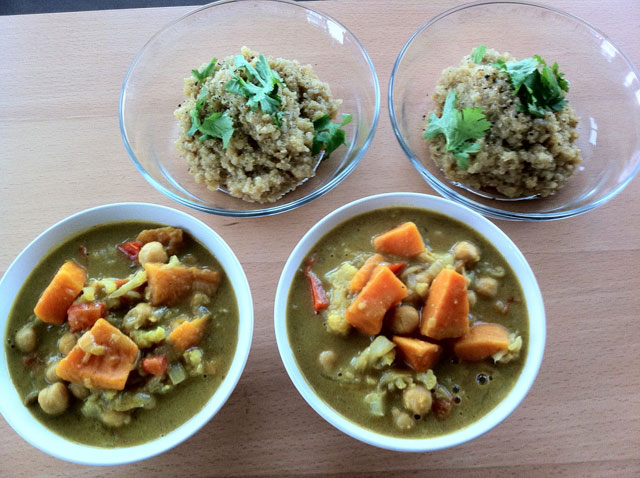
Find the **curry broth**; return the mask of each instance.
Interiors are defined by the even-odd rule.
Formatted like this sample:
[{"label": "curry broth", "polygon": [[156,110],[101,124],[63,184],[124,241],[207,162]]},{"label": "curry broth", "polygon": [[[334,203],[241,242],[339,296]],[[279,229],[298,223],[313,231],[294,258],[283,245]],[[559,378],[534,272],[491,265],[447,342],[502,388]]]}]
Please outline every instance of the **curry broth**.
[{"label": "curry broth", "polygon": [[[307,381],[322,400],[349,419],[376,432],[399,437],[416,438],[435,436],[455,431],[476,421],[497,405],[512,388],[521,372],[526,356],[526,346],[528,339],[528,320],[524,295],[512,269],[498,251],[481,235],[466,225],[435,212],[406,207],[397,207],[369,212],[351,219],[337,226],[320,239],[300,266],[292,282],[287,303],[287,333],[297,362]],[[345,337],[327,333],[322,316],[314,314],[310,287],[303,270],[309,256],[315,258],[313,269],[319,278],[345,261],[352,261],[358,254],[374,252],[371,242],[372,237],[407,221],[412,221],[417,225],[427,247],[436,252],[446,252],[459,240],[470,240],[480,247],[483,261],[502,266],[505,272],[497,298],[506,301],[512,298],[508,314],[504,315],[495,310],[495,301],[480,297],[470,310],[477,320],[499,323],[522,336],[523,344],[519,359],[506,364],[495,364],[490,360],[474,363],[459,363],[447,347],[434,372],[439,382],[456,396],[451,414],[446,419],[438,420],[431,413],[417,419],[414,429],[402,431],[395,427],[389,413],[382,417],[373,416],[362,397],[373,388],[365,383],[342,383],[322,372],[318,362],[318,355],[324,350],[333,350],[338,356],[336,369],[347,365],[352,358],[371,343],[372,337],[353,329]],[[393,393],[388,396],[386,410],[402,405],[402,393]],[[397,357],[393,368],[409,369]],[[478,381],[479,374],[484,374],[487,382],[481,385]]]},{"label": "curry broth", "polygon": [[[212,313],[207,332],[201,346],[204,352],[216,358],[217,374],[188,378],[168,394],[157,396],[157,406],[150,410],[137,409],[130,424],[117,428],[108,428],[98,421],[85,418],[80,411],[81,401],[73,399],[67,412],[57,416],[46,415],[37,404],[28,406],[33,415],[48,428],[66,438],[84,444],[107,447],[133,446],[166,435],[201,410],[227,374],[237,345],[239,320],[236,298],[230,281],[223,272],[220,286],[209,307]],[[23,363],[23,356],[11,339],[21,327],[34,319],[33,309],[40,295],[65,259],[71,259],[86,267],[89,278],[126,277],[136,268],[116,247],[120,243],[134,239],[141,230],[161,226],[157,223],[128,221],[98,225],[82,231],[48,253],[29,275],[16,298],[10,314],[5,333],[6,354],[11,377],[22,400],[31,392],[47,385],[43,376],[33,377]],[[223,270],[220,264],[204,246],[185,233],[183,246],[178,256],[192,255],[198,265]],[[57,340],[69,328],[47,324],[35,319],[39,348],[54,354],[58,352]],[[109,320],[117,322],[122,319],[125,311],[110,311]],[[186,311],[187,307],[175,307],[176,315]],[[88,259],[79,251],[83,245],[88,251]]]}]

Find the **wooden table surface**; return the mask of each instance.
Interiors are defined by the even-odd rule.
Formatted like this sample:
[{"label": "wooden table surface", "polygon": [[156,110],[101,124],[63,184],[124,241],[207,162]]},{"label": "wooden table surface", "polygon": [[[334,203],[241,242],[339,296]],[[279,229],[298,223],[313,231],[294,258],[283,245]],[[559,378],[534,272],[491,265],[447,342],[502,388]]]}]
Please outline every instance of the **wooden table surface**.
[{"label": "wooden table surface", "polygon": [[[147,184],[134,168],[121,141],[116,108],[122,81],[133,56],[157,29],[188,11],[186,7],[0,17],[0,274],[4,272],[16,255],[42,230],[73,212],[105,203],[142,200],[186,210],[214,228],[230,244],[244,266],[253,292],[256,316],[253,346],[243,377],[225,406],[199,433],[167,453],[143,462],[119,467],[94,469],[59,461],[29,446],[0,418],[0,476],[174,476],[319,474],[441,475],[546,476],[640,476],[640,207],[640,179],[636,179],[615,200],[583,216],[549,223],[496,222],[522,250],[538,278],[546,305],[548,332],[545,356],[538,378],[521,406],[497,428],[472,442],[436,453],[404,454],[376,449],[346,436],[321,419],[297,393],[282,366],[275,343],[272,314],[274,293],[282,266],[297,241],[311,225],[338,206],[369,194],[403,190],[432,193],[406,160],[392,132],[385,103],[388,79],[397,53],[410,34],[432,16],[461,2],[448,0],[389,2],[388,1],[316,1],[310,6],[331,15],[348,26],[367,48],[379,75],[382,96],[380,122],[372,146],[354,173],[331,193],[295,211],[268,218],[238,220],[199,213],[173,203]],[[634,1],[564,0],[552,4],[580,16],[609,35],[636,64],[640,65],[640,3]],[[377,172],[387,161],[393,161],[397,174],[380,180]],[[262,254],[264,243],[269,242],[270,254]]]}]

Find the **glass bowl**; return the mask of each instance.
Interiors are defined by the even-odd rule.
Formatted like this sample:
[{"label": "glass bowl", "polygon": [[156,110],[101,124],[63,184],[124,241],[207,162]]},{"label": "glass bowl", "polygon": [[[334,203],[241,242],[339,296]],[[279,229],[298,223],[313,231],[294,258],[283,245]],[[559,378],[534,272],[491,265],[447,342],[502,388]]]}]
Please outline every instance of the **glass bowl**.
[{"label": "glass bowl", "polygon": [[[447,11],[430,20],[414,33],[399,53],[390,78],[388,103],[392,125],[397,138],[410,161],[432,188],[445,197],[459,202],[489,217],[516,220],[547,220],[567,218],[590,210],[605,203],[621,191],[633,178],[640,168],[640,82],[638,73],[625,54],[601,32],[577,17],[550,7],[518,2],[484,2],[463,5]],[[581,149],[583,161],[563,188],[554,195],[544,198],[524,200],[507,200],[482,196],[451,183],[434,163],[423,135],[426,118],[435,109],[431,97],[443,69],[457,64],[479,44],[510,54],[520,59],[538,54],[551,63],[557,62],[571,84],[567,98],[579,119],[577,146]]]},{"label": "glass bowl", "polygon": [[0,384],[4,394],[0,402],[0,412],[9,425],[26,441],[47,454],[70,462],[89,465],[117,465],[146,459],[164,452],[186,440],[206,424],[223,406],[233,391],[244,369],[249,353],[252,339],[254,318],[251,294],[248,282],[242,267],[234,253],[224,240],[206,224],[186,213],[169,207],[144,203],[115,203],[96,207],[73,214],[50,227],[35,238],[14,260],[0,281],[0,296],[7,299],[0,301],[0,331],[6,342],[9,316],[15,298],[30,274],[44,256],[67,239],[84,230],[106,223],[132,221],[150,221],[182,228],[209,250],[217,259],[231,282],[237,299],[239,317],[237,345],[227,374],[200,411],[165,435],[141,444],[124,447],[99,447],[80,443],[59,435],[41,423],[22,402],[10,375],[6,350],[0,351],[3,359],[0,363]]},{"label": "glass bowl", "polygon": [[[325,194],[347,177],[364,155],[373,137],[379,114],[379,87],[376,73],[369,57],[357,38],[345,27],[333,19],[299,4],[278,0],[232,0],[213,3],[197,9],[164,27],[149,40],[136,56],[124,80],[119,103],[119,119],[124,144],[135,165],[149,183],[168,197],[182,204],[202,211],[225,216],[247,217],[272,215],[293,209]],[[329,84],[334,98],[344,99],[339,112],[353,114],[353,122],[345,127],[348,146],[341,146],[319,165],[315,176],[274,203],[264,204],[246,202],[220,191],[212,191],[195,181],[188,171],[187,162],[178,155],[174,143],[178,138],[180,128],[173,112],[184,99],[184,78],[190,75],[192,70],[214,57],[221,58],[239,53],[242,45],[269,56],[298,60],[302,65],[311,64],[318,77]]]},{"label": "glass bowl", "polygon": [[[529,264],[515,244],[494,224],[479,214],[450,200],[425,194],[397,192],[372,196],[357,200],[339,208],[323,218],[310,229],[297,244],[285,264],[278,283],[274,306],[274,325],[278,349],[285,368],[296,388],[308,404],[329,423],[348,435],[361,441],[378,447],[397,451],[414,452],[433,451],[458,445],[475,438],[487,432],[504,420],[523,400],[536,378],[544,353],[546,333],[546,321],[543,300],[537,281]],[[358,215],[374,210],[384,214],[386,208],[405,206],[435,211],[474,229],[492,243],[512,268],[522,287],[529,318],[529,335],[526,358],[520,375],[514,386],[494,408],[467,426],[440,436],[421,438],[398,438],[376,432],[348,419],[333,408],[319,396],[306,378],[294,355],[293,348],[300,345],[290,343],[286,321],[287,305],[291,284],[304,259],[319,240],[340,224]]]}]

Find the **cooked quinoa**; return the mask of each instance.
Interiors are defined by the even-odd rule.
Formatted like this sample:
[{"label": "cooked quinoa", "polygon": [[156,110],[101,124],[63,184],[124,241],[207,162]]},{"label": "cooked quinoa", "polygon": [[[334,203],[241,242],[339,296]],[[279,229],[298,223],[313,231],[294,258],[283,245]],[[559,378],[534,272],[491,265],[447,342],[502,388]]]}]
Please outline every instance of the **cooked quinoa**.
[{"label": "cooked quinoa", "polygon": [[[294,60],[268,57],[267,61],[270,68],[284,80],[277,93],[281,99],[282,122],[281,127],[276,126],[273,115],[263,113],[259,106],[255,112],[248,107],[246,97],[226,91],[224,87],[232,78],[232,73],[239,73],[234,64],[235,54],[217,63],[213,74],[205,79],[202,85],[194,76],[185,79],[185,100],[175,112],[181,129],[180,136],[175,144],[179,153],[188,163],[190,173],[197,182],[204,183],[211,191],[223,187],[233,196],[252,202],[266,203],[275,201],[306,179],[314,176],[318,157],[311,154],[314,131],[313,121],[328,114],[331,119],[336,117],[341,100],[333,100],[328,83],[321,82],[314,73],[310,65],[303,66]],[[190,114],[204,86],[207,92],[202,118],[214,112],[225,111],[233,122],[234,132],[226,148],[222,144],[222,140],[215,138],[200,141],[201,133],[197,131],[192,137],[186,134],[193,124]],[[241,53],[249,63],[255,66],[259,54],[243,46]]]},{"label": "cooked quinoa", "polygon": [[508,62],[516,59],[507,53],[502,54],[488,48],[480,64],[476,64],[469,55],[464,57],[459,66],[445,69],[436,88],[433,99],[436,105],[435,115],[440,116],[449,90],[454,89],[457,94],[457,109],[461,110],[467,107],[479,107],[492,125],[481,142],[481,150],[471,155],[468,170],[458,169],[455,156],[445,150],[446,142],[444,135],[439,135],[428,143],[432,158],[448,179],[479,190],[497,191],[507,197],[512,198],[536,195],[543,197],[553,194],[562,187],[581,161],[581,153],[574,143],[578,137],[576,129],[578,119],[571,108],[566,105],[561,111],[545,113],[544,117],[538,118],[517,110],[521,100],[515,95],[507,73],[501,71],[493,65],[500,57]]}]

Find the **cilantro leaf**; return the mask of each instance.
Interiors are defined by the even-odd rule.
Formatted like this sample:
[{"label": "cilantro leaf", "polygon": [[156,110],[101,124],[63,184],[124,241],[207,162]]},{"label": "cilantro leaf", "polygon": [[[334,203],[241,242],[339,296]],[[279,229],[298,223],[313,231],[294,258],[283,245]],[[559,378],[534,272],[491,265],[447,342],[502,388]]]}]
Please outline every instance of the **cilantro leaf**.
[{"label": "cilantro leaf", "polygon": [[225,89],[230,92],[247,98],[247,105],[255,112],[259,106],[264,113],[274,116],[274,122],[277,126],[281,125],[282,114],[277,115],[281,104],[281,99],[278,95],[278,85],[284,83],[276,71],[271,70],[264,55],[260,55],[255,67],[246,60],[242,54],[235,57],[235,65],[237,70],[244,70],[246,80],[239,75],[232,73],[232,79],[225,85]]},{"label": "cilantro leaf", "polygon": [[233,122],[226,112],[215,112],[207,117],[201,122],[200,115],[205,105],[206,101],[207,90],[203,87],[197,99],[194,107],[189,112],[192,122],[191,128],[185,134],[188,136],[194,136],[197,131],[202,133],[199,139],[201,141],[214,138],[221,138],[223,143],[223,148],[226,148],[234,130],[233,126]]},{"label": "cilantro leaf", "polygon": [[199,130],[201,124],[200,119],[200,114],[205,104],[208,91],[203,87],[200,94],[196,100],[195,107],[190,110],[189,114],[192,120],[192,124],[191,128],[187,131],[186,136],[194,136],[195,132]]},{"label": "cilantro leaf", "polygon": [[450,151],[455,158],[459,169],[466,170],[469,165],[469,154],[478,152],[482,145],[475,140],[484,137],[487,129],[491,128],[491,123],[486,120],[481,108],[465,108],[462,112],[456,109],[457,96],[456,91],[452,89],[447,95],[440,119],[432,112],[427,129],[424,135],[424,139],[432,139],[441,134],[446,137],[446,151]]},{"label": "cilantro leaf", "polygon": [[196,69],[192,70],[192,75],[201,83],[209,76],[214,72],[215,66],[218,58],[213,58],[209,64],[201,72]]},{"label": "cilantro leaf", "polygon": [[472,60],[477,64],[479,64],[482,60],[486,52],[486,46],[485,46],[481,44],[476,47],[471,54]]},{"label": "cilantro leaf", "polygon": [[494,66],[506,72],[510,76],[511,84],[516,94],[528,78],[537,70],[538,62],[535,58],[526,58],[518,62],[506,62],[502,59],[498,59],[497,63]]},{"label": "cilantro leaf", "polygon": [[329,115],[327,114],[313,121],[315,133],[312,145],[312,155],[317,155],[324,149],[325,153],[322,160],[328,159],[331,153],[341,145],[347,145],[346,140],[346,134],[342,127],[350,123],[353,119],[351,114],[342,114],[343,119],[341,123],[335,123],[331,122]]},{"label": "cilantro leaf", "polygon": [[222,145],[225,150],[234,131],[233,122],[226,111],[224,112],[215,112],[205,118],[199,128],[199,130],[203,133],[211,138],[218,138],[222,139]]},{"label": "cilantro leaf", "polygon": [[563,92],[568,92],[569,83],[559,71],[557,63],[550,67],[540,56],[536,55],[532,58],[526,58],[518,62],[506,62],[500,59],[493,65],[508,74],[515,94],[519,96],[521,104],[519,110],[541,118],[548,111],[558,111],[563,109],[567,102]]}]

